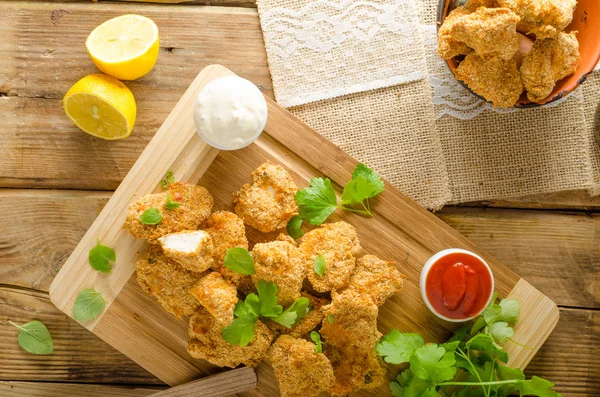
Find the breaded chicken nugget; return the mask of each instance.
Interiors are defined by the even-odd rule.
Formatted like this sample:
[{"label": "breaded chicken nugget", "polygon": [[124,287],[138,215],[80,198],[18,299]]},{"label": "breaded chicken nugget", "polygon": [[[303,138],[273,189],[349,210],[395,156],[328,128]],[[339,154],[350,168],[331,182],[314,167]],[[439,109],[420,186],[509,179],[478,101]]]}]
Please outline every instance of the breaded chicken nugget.
[{"label": "breaded chicken nugget", "polygon": [[325,317],[320,332],[325,341],[325,353],[333,367],[336,381],[329,391],[332,395],[346,395],[354,391],[378,387],[386,381],[386,372],[383,362],[375,351],[375,347],[382,335],[377,330],[378,307],[369,296],[361,294],[354,290],[347,290],[340,294],[333,292],[332,297],[332,303],[322,308]]},{"label": "breaded chicken nugget", "polygon": [[[213,199],[209,192],[204,188],[196,185],[176,182],[169,185],[169,190],[160,193],[147,195],[142,197],[130,205],[124,226],[134,237],[147,239],[151,243],[160,237],[170,233],[179,232],[185,230],[194,230],[207,219],[210,214],[213,204]],[[156,225],[143,224],[140,220],[140,216],[147,210],[153,207],[159,209],[162,215],[162,221]],[[166,210],[167,193],[171,196],[171,200],[181,203],[177,209]]]},{"label": "breaded chicken nugget", "polygon": [[574,32],[573,34],[560,33],[556,38],[552,39],[536,40],[530,52],[525,55],[520,71],[522,80],[526,90],[529,100],[533,102],[537,102],[546,98],[551,94],[556,82],[574,73],[579,65],[581,60],[579,50],[579,44]]},{"label": "breaded chicken nugget", "polygon": [[217,272],[212,272],[202,278],[191,288],[190,292],[200,303],[216,320],[220,324],[224,326],[230,325],[233,320],[233,311],[238,300],[236,287],[230,282],[223,278],[221,274]]},{"label": "breaded chicken nugget", "polygon": [[219,211],[212,214],[208,220],[203,226],[205,231],[211,235],[214,249],[212,269],[222,274],[228,280],[234,283],[239,290],[246,294],[252,292],[254,285],[251,280],[250,276],[237,273],[229,269],[224,266],[224,259],[228,249],[238,247],[248,249],[248,241],[245,234],[245,227],[242,219],[232,212],[224,211]]},{"label": "breaded chicken nugget", "polygon": [[197,301],[190,293],[190,288],[197,282],[201,275],[187,270],[165,256],[159,245],[150,245],[147,250],[139,255],[136,263],[137,279],[140,286],[147,294],[156,298],[165,309],[179,318],[193,314],[200,305]]},{"label": "breaded chicken nugget", "polygon": [[322,307],[330,303],[327,299],[322,298],[318,298],[306,292],[302,292],[301,295],[309,300],[308,314],[298,323],[289,328],[284,326],[271,320],[266,320],[265,324],[269,327],[270,330],[278,334],[287,334],[295,338],[300,338],[306,335],[320,324],[323,319],[323,314],[321,310]]},{"label": "breaded chicken nugget", "polygon": [[480,7],[475,12],[458,18],[451,28],[450,33],[454,39],[465,44],[469,47],[475,50],[475,53],[486,60],[497,57],[505,59],[512,59],[515,54],[519,49],[519,39],[516,29],[517,24],[520,19],[514,12],[507,8],[490,8]]},{"label": "breaded chicken nugget", "polygon": [[288,242],[284,241],[272,241],[274,242],[256,244],[253,248],[252,255],[255,267],[255,273],[251,276],[255,286],[261,280],[274,282],[278,289],[277,294],[277,303],[285,307],[290,305],[301,296],[300,292],[302,287],[302,283],[305,277],[305,259],[300,250]]},{"label": "breaded chicken nugget", "polygon": [[313,397],[328,390],[335,383],[332,365],[324,354],[316,352],[314,344],[302,339],[296,339],[287,335],[282,335],[276,341],[270,350],[269,359],[273,367],[275,376],[278,381],[281,397]]},{"label": "breaded chicken nugget", "polygon": [[[355,254],[361,249],[355,228],[351,225],[345,222],[337,222],[324,225],[305,234],[301,240],[300,245],[300,249],[306,258],[306,263],[308,278],[315,290],[319,292],[325,292],[340,289],[346,286],[354,269],[356,262]],[[315,260],[318,255],[322,255],[326,263],[325,274],[321,277],[314,270],[314,264]]]},{"label": "breaded chicken nugget", "polygon": [[480,57],[474,54],[468,54],[455,71],[456,78],[465,82],[473,92],[482,96],[493,103],[494,106],[500,108],[506,108],[514,106],[519,99],[523,91],[523,86],[519,72],[514,59],[503,59],[497,58],[486,61]]},{"label": "breaded chicken nugget", "polygon": [[403,275],[393,263],[383,260],[374,255],[366,255],[357,260],[357,265],[348,285],[348,289],[356,291],[360,294],[369,295],[378,306],[382,305],[387,298],[401,291],[403,287],[403,280],[407,277]]},{"label": "breaded chicken nugget", "polygon": [[199,307],[198,311],[190,317],[189,330],[188,353],[195,358],[204,359],[217,366],[234,368],[241,364],[251,367],[256,367],[267,353],[272,341],[274,337],[271,331],[259,320],[256,322],[254,339],[247,346],[233,345],[223,339],[222,334],[222,327],[210,313],[202,307]]},{"label": "breaded chicken nugget", "polygon": [[244,185],[241,190],[233,195],[233,199],[236,214],[242,218],[245,223],[264,233],[271,232],[284,227],[292,216],[298,214],[299,209],[295,199],[295,194],[299,189],[283,166],[271,164],[267,162],[256,169],[252,174],[253,183]]},{"label": "breaded chicken nugget", "polygon": [[496,0],[469,0],[466,4],[455,9],[448,14],[438,32],[438,53],[442,59],[449,59],[459,55],[465,55],[471,52],[473,50],[464,43],[454,38],[452,31],[454,24],[464,16],[473,13],[480,7],[496,7]]},{"label": "breaded chicken nugget", "polygon": [[176,233],[171,233],[161,237],[158,240],[166,256],[172,259],[185,268],[191,271],[198,272],[203,272],[209,269],[213,262],[213,249],[212,238],[207,232],[200,230],[184,231]]},{"label": "breaded chicken nugget", "polygon": [[527,34],[535,34],[538,39],[550,38],[555,37],[569,25],[573,18],[573,14],[577,4],[577,0],[498,0],[499,6],[509,8],[518,15],[521,19],[517,27],[520,32]]}]

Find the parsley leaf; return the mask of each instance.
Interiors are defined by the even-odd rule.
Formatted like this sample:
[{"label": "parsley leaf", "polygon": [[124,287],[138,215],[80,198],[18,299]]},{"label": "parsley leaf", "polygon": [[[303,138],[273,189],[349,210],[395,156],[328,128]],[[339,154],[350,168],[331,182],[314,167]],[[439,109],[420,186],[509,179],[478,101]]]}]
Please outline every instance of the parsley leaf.
[{"label": "parsley leaf", "polygon": [[162,214],[159,209],[155,207],[148,208],[145,212],[140,215],[139,219],[143,224],[150,225],[154,225],[159,224],[162,220]]},{"label": "parsley leaf", "polygon": [[385,361],[392,364],[400,364],[411,361],[410,360],[415,351],[424,345],[424,339],[418,334],[401,333],[396,329],[392,329],[388,334],[383,336],[377,345],[376,350],[380,356],[384,357]]},{"label": "parsley leaf", "polygon": [[255,331],[255,324],[258,318],[248,317],[239,317],[233,319],[232,324],[222,329],[222,338],[233,345],[239,345],[245,347],[253,340]]},{"label": "parsley leaf", "polygon": [[26,351],[38,355],[47,355],[53,353],[53,340],[46,326],[41,321],[34,320],[22,325],[18,325],[9,320],[8,323],[19,329],[18,337],[17,339],[20,346]]},{"label": "parsley leaf", "polygon": [[366,199],[370,197],[373,191],[373,188],[366,179],[362,177],[358,177],[357,179],[353,179],[344,187],[341,198],[342,202],[342,205],[353,205],[360,204]]},{"label": "parsley leaf", "polygon": [[172,195],[168,194],[166,196],[166,202],[165,206],[167,210],[173,210],[177,208],[182,204],[176,201],[172,201],[171,196]]},{"label": "parsley leaf", "polygon": [[353,172],[352,177],[353,180],[362,177],[368,182],[371,187],[371,193],[369,199],[380,193],[384,191],[384,183],[381,179],[377,172],[374,171],[366,165],[359,163]]},{"label": "parsley leaf", "polygon": [[504,344],[506,341],[514,336],[514,330],[507,323],[503,321],[498,321],[500,322],[495,322],[487,326],[485,330],[487,334],[493,337],[497,341],[501,344]]},{"label": "parsley leaf", "polygon": [[95,270],[99,271],[106,274],[110,273],[111,267],[110,263],[116,261],[116,255],[114,250],[110,247],[102,245],[98,239],[97,245],[89,251],[88,259],[91,267]]},{"label": "parsley leaf", "polygon": [[501,312],[499,320],[512,324],[516,323],[518,317],[520,313],[520,306],[519,302],[515,299],[504,299],[500,301],[499,305],[501,308]]},{"label": "parsley leaf", "polygon": [[334,322],[334,316],[332,315],[328,315],[327,318],[329,324],[333,324]]},{"label": "parsley leaf", "polygon": [[260,303],[260,315],[271,318],[276,317],[281,314],[283,310],[282,306],[277,304],[277,299],[276,295],[278,290],[276,285],[272,282],[266,282],[263,280],[259,280],[258,287],[257,285],[258,296]]},{"label": "parsley leaf", "polygon": [[337,199],[331,181],[327,178],[312,178],[310,187],[298,191],[295,196],[298,205],[300,210],[300,217],[313,225],[321,225],[337,208]]},{"label": "parsley leaf", "polygon": [[75,301],[72,314],[74,319],[78,321],[86,321],[94,319],[101,313],[102,313],[105,307],[105,301],[100,292],[96,292],[94,288],[86,288],[80,292]]},{"label": "parsley leaf", "polygon": [[442,347],[435,344],[430,344],[421,347],[414,352],[410,359],[410,368],[415,376],[423,380],[439,383],[452,379],[456,373],[454,353],[448,352]]},{"label": "parsley leaf", "polygon": [[295,215],[290,218],[290,219],[287,224],[286,229],[288,234],[295,240],[301,238],[304,234],[305,233],[301,230],[302,222],[303,224],[303,220],[299,215]]},{"label": "parsley leaf", "polygon": [[305,317],[308,312],[309,301],[307,297],[302,297],[298,299],[284,311],[278,316],[271,319],[274,321],[286,327],[287,328],[291,328],[294,324],[298,323],[301,319]]},{"label": "parsley leaf", "polygon": [[323,277],[325,273],[326,269],[326,262],[323,256],[319,254],[315,259],[314,261],[313,268],[316,274],[317,274],[321,277]]},{"label": "parsley leaf", "polygon": [[531,380],[521,380],[519,389],[521,396],[529,395],[543,397],[560,397],[560,394],[550,389],[555,386],[553,383],[547,380],[534,376],[533,376]]},{"label": "parsley leaf", "polygon": [[235,272],[240,274],[249,275],[254,274],[255,270],[253,260],[250,254],[246,249],[240,247],[236,247],[227,250],[224,260],[224,266],[229,269]]},{"label": "parsley leaf", "polygon": [[170,184],[176,181],[173,175],[173,171],[172,170],[168,170],[163,179],[162,181],[161,179],[161,185],[163,189],[168,189]]},{"label": "parsley leaf", "polygon": [[484,334],[478,334],[471,338],[465,345],[467,349],[475,350],[489,354],[494,361],[498,359],[506,364],[508,361],[508,354],[499,346],[495,343],[491,336]]},{"label": "parsley leaf", "polygon": [[319,333],[315,331],[311,331],[310,335],[311,339],[315,344],[315,351],[318,353],[322,353],[323,349],[322,348],[323,342],[321,341],[321,337]]}]

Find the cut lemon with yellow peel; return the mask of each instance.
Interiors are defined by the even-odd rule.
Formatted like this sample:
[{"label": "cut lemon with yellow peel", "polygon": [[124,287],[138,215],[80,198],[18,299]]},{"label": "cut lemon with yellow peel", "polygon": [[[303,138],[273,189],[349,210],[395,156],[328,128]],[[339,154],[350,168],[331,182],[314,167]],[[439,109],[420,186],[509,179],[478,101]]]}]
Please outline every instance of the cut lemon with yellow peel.
[{"label": "cut lemon with yellow peel", "polygon": [[63,108],[68,117],[82,130],[91,135],[108,140],[122,139],[129,136],[133,128],[136,117],[136,104],[132,92],[120,81],[110,76],[102,74],[92,74],[83,78],[73,85],[63,98]]},{"label": "cut lemon with yellow peel", "polygon": [[127,14],[108,20],[97,27],[91,32],[86,41],[86,48],[96,66],[103,72],[121,80],[133,80],[143,76],[152,70],[157,60],[159,51],[159,37],[157,25],[149,18],[134,14]]}]

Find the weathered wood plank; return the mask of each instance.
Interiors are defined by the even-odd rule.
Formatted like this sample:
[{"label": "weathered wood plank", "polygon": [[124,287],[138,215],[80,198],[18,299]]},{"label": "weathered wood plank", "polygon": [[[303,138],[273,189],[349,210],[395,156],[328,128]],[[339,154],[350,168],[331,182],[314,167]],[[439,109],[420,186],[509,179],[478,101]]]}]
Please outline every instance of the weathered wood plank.
[{"label": "weathered wood plank", "polygon": [[[0,290],[0,380],[52,381],[145,384],[162,384],[159,380],[101,340],[54,307],[45,293],[2,286]],[[38,356],[28,353],[21,349],[17,343],[18,330],[8,323],[8,319],[20,325],[34,319],[42,321],[48,328],[53,338],[54,346],[54,354],[45,356]]]},{"label": "weathered wood plank", "polygon": [[67,395],[91,397],[142,397],[151,395],[158,390],[147,387],[136,387],[116,386],[85,384],[38,382],[4,381],[0,381],[0,397],[32,397],[36,396],[53,397],[63,397]]},{"label": "weathered wood plank", "polygon": [[[590,307],[599,307],[597,277],[600,260],[597,244],[600,227],[600,216],[575,213],[495,209],[457,208],[449,207],[436,214],[442,219],[523,277],[560,305]],[[91,192],[0,189],[0,224],[13,225],[7,232],[0,235],[0,278],[3,283],[46,291],[61,265],[77,244],[110,196],[110,192]],[[18,202],[18,211],[14,210]]]},{"label": "weathered wood plank", "polygon": [[463,206],[475,206],[509,208],[540,209],[582,210],[587,211],[596,211],[600,210],[600,196],[591,197],[587,191],[582,190],[532,195],[509,199],[499,199],[468,203]]}]

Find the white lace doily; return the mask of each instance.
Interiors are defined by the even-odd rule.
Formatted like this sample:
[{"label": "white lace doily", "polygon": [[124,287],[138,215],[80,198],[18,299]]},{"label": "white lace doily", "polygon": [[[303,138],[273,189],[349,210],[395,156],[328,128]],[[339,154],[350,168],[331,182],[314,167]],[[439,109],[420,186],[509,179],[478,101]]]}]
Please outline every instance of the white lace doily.
[{"label": "white lace doily", "polygon": [[426,69],[419,29],[418,16],[411,0],[373,0],[369,1],[337,0],[258,0],[258,5],[275,94],[280,105],[290,107],[364,91],[387,87],[421,79]]}]

